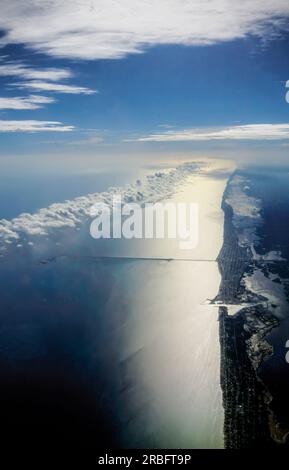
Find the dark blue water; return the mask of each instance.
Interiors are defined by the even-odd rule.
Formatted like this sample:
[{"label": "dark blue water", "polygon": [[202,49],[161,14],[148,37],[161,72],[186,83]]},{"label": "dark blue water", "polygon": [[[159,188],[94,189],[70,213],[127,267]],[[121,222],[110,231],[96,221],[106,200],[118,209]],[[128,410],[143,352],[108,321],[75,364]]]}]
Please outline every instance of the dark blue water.
[{"label": "dark blue water", "polygon": [[111,337],[110,328],[104,315],[106,304],[110,296],[118,270],[123,265],[95,261],[60,258],[44,265],[27,259],[10,259],[2,263],[0,268],[1,298],[0,343],[1,402],[0,406],[1,422],[8,440],[38,443],[49,441],[52,446],[62,445],[66,442],[82,445],[106,446],[119,445],[117,415],[114,403],[114,395],[116,395],[118,357],[114,356],[114,346],[107,343]]}]

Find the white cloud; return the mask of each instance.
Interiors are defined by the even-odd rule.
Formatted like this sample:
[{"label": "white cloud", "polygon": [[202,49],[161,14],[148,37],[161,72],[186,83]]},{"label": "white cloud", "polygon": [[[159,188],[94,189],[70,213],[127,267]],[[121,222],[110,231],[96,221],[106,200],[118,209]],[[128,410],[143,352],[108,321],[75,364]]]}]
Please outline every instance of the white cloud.
[{"label": "white cloud", "polygon": [[88,95],[97,93],[97,90],[93,90],[89,88],[85,87],[70,85],[62,84],[51,82],[39,81],[33,80],[26,82],[14,83],[13,85],[18,88],[23,89],[23,88],[36,91],[42,91],[55,92],[69,94],[84,94]]},{"label": "white cloud", "polygon": [[1,39],[0,44],[21,43],[52,56],[83,59],[120,58],[132,53],[143,52],[145,48],[153,45],[170,44],[197,45],[212,44],[242,38],[251,35],[268,38],[283,28],[288,30],[289,4],[288,0],[202,0],[74,0],[67,1],[59,0],[1,0],[1,9],[0,26],[6,33]]},{"label": "white cloud", "polygon": [[43,104],[48,104],[56,101],[52,98],[38,95],[32,95],[28,97],[6,97],[4,98],[0,97],[0,109],[21,110],[33,110],[41,108]]},{"label": "white cloud", "polygon": [[7,77],[11,76],[18,77],[31,80],[45,80],[56,81],[69,78],[73,76],[72,72],[70,70],[66,69],[49,68],[43,69],[38,69],[30,67],[22,63],[14,62],[7,62],[0,65],[0,76],[4,76]]},{"label": "white cloud", "polygon": [[16,121],[18,120],[0,120],[0,133],[3,132],[52,132],[50,131],[59,132],[68,132],[74,130],[74,126],[68,126],[64,125],[60,122],[54,121],[22,120]]},{"label": "white cloud", "polygon": [[146,142],[166,142],[189,141],[229,140],[278,140],[289,139],[289,123],[284,124],[253,124],[233,126],[218,128],[187,129],[179,131],[170,131],[163,133],[159,133],[153,134],[136,139],[126,140],[127,142],[131,141]]},{"label": "white cloud", "polygon": [[55,203],[46,208],[41,209],[34,214],[24,213],[10,221],[4,219],[0,220],[0,242],[9,243],[18,243],[22,238],[52,235],[58,230],[73,229],[79,228],[85,222],[91,219],[91,209],[94,204],[100,202],[104,202],[111,205],[115,194],[121,194],[123,203],[132,202],[137,202],[142,203],[149,202],[153,203],[166,198],[175,192],[177,187],[190,175],[195,172],[208,171],[209,164],[193,162],[188,162],[181,165],[174,169],[155,173],[146,177],[141,183],[138,181],[134,184],[121,188],[111,188],[106,192],[91,194],[66,201],[62,203]]}]

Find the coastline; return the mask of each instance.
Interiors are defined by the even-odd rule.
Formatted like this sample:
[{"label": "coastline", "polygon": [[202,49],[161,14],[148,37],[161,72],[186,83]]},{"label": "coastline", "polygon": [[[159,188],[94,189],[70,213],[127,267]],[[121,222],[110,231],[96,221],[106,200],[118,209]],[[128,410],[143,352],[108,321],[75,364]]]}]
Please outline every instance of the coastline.
[{"label": "coastline", "polygon": [[[249,291],[242,280],[246,272],[251,269],[254,262],[251,251],[248,246],[240,246],[238,238],[238,231],[233,223],[234,211],[227,202],[229,187],[235,173],[227,184],[223,197],[222,206],[224,213],[224,238],[223,245],[217,260],[222,279],[218,295],[214,301],[218,304],[223,304],[219,308],[219,333],[221,352],[221,374],[220,378],[223,395],[224,417],[224,441],[226,449],[247,448],[257,448],[263,446],[276,447],[273,437],[276,426],[274,417],[269,407],[272,397],[258,375],[258,370],[265,359],[272,354],[272,348],[266,340],[267,334],[280,323],[264,306],[263,298]],[[229,315],[230,306],[241,305],[234,315]]]}]

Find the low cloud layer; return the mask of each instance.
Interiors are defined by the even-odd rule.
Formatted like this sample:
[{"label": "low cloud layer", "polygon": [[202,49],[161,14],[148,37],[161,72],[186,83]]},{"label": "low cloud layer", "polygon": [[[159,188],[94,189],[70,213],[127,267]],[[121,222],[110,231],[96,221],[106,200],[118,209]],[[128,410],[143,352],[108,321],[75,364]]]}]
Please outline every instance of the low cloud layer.
[{"label": "low cloud layer", "polygon": [[208,171],[210,165],[206,163],[197,163],[185,163],[173,169],[156,173],[146,177],[144,181],[139,180],[134,184],[121,188],[112,188],[106,192],[91,194],[61,203],[56,203],[33,214],[24,213],[10,221],[4,219],[0,220],[0,250],[5,251],[5,247],[13,244],[37,242],[37,237],[52,235],[61,230],[72,229],[77,230],[87,221],[91,221],[91,208],[96,203],[103,202],[111,206],[114,194],[121,195],[124,203],[136,202],[140,204],[147,202],[153,203],[166,198],[175,192],[177,188],[189,175],[203,171]]}]

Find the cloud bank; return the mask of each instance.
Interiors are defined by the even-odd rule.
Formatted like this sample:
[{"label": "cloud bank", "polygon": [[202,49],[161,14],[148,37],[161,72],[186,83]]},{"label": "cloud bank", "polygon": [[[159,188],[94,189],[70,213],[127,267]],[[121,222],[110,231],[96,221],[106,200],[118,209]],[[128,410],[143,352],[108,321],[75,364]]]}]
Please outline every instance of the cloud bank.
[{"label": "cloud bank", "polygon": [[36,237],[48,236],[55,234],[55,231],[70,229],[78,230],[86,221],[91,221],[91,208],[95,203],[102,202],[112,206],[113,196],[121,194],[123,203],[138,202],[139,204],[149,202],[153,203],[166,198],[175,192],[178,186],[191,174],[208,170],[209,164],[192,162],[183,164],[173,169],[156,173],[147,176],[143,182],[139,180],[134,184],[121,188],[112,188],[105,192],[99,193],[91,194],[61,203],[56,203],[46,208],[40,210],[34,214],[24,213],[10,221],[4,219],[0,220],[0,247],[5,250],[5,246],[15,243],[33,243]]},{"label": "cloud bank", "polygon": [[54,57],[85,59],[102,59],[121,58],[133,53],[141,53],[149,46],[167,44],[198,45],[207,45],[240,39],[252,35],[265,38],[273,37],[281,30],[288,29],[289,7],[289,0],[241,0],[153,0],[72,0],[68,1],[58,0],[1,0],[0,27],[5,33],[0,41],[0,45],[15,44],[22,44]]}]

